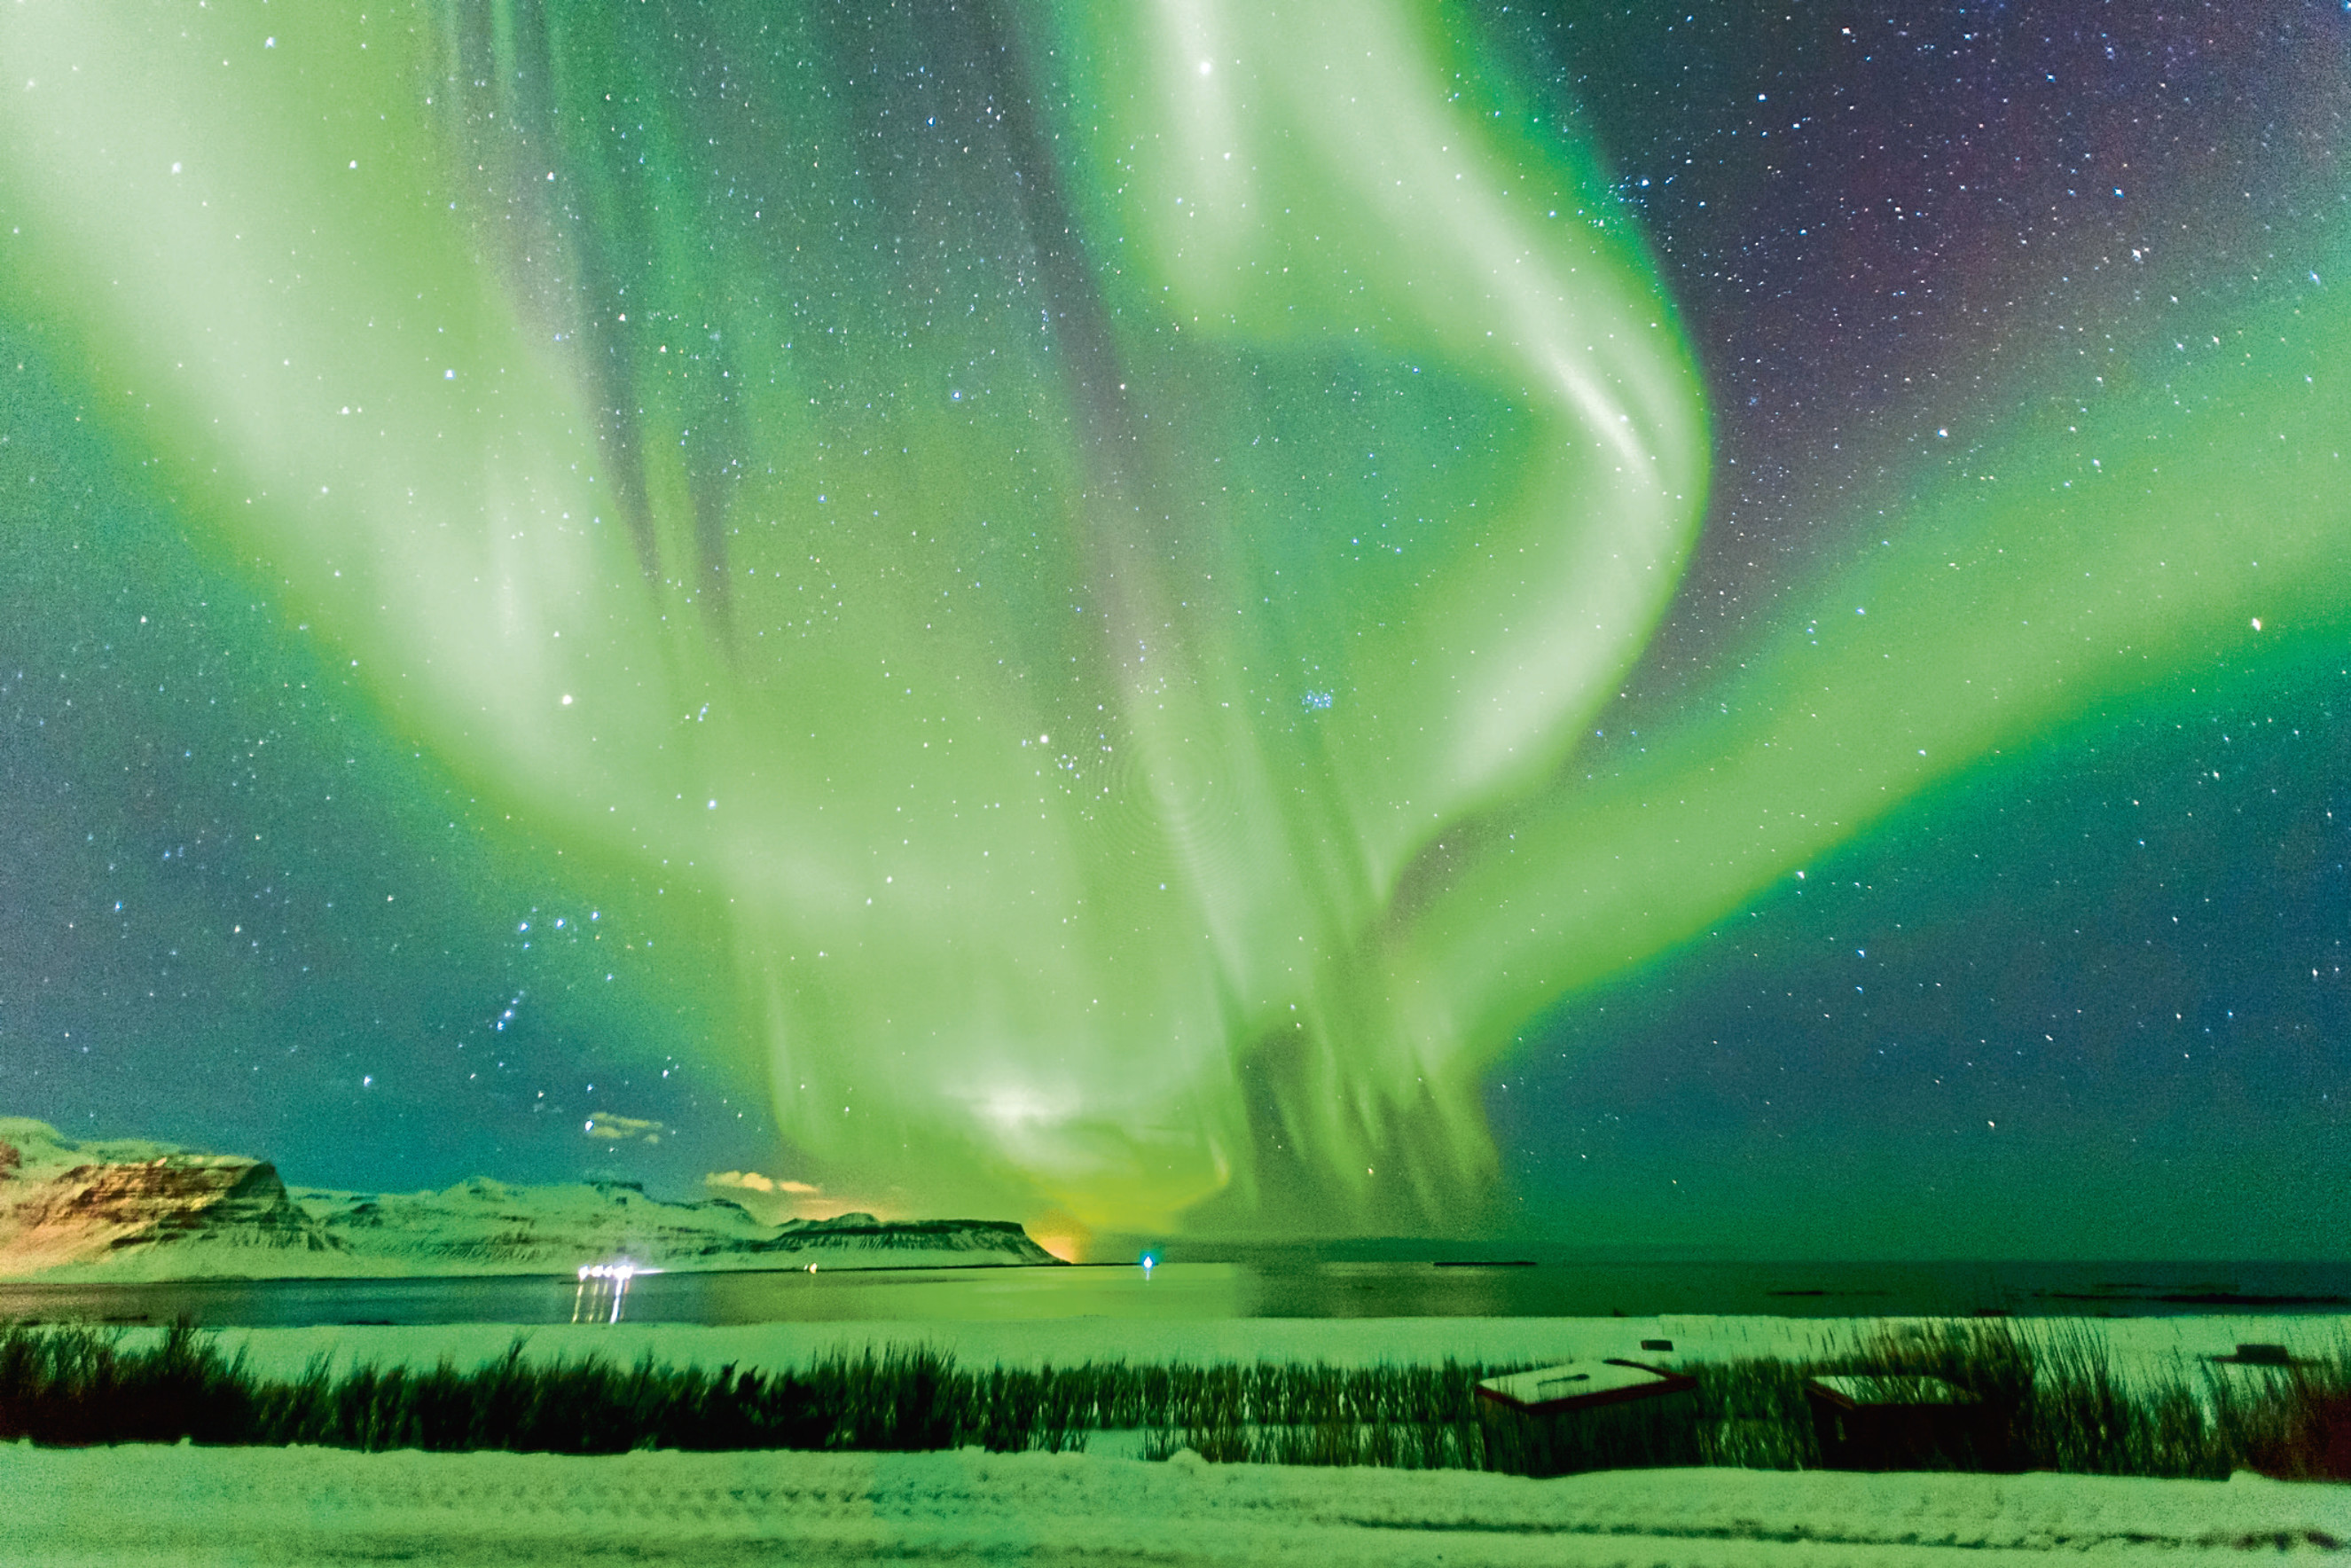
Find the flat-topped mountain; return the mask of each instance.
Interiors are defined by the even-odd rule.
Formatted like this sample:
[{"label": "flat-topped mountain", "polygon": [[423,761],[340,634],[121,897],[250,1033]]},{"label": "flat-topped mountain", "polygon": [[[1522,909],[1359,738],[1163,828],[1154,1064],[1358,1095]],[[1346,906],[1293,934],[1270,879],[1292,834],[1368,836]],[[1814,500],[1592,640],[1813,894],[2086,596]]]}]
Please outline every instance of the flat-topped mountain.
[{"label": "flat-topped mountain", "polygon": [[75,1144],[37,1120],[0,1117],[0,1279],[150,1281],[203,1278],[339,1278],[569,1272],[585,1264],[619,1261],[673,1270],[1056,1264],[1015,1222],[980,1220],[883,1221],[864,1213],[768,1226],[731,1200],[674,1202],[651,1197],[632,1181],[524,1186],[475,1177],[438,1193],[370,1194],[286,1186],[269,1163],[131,1140]]}]

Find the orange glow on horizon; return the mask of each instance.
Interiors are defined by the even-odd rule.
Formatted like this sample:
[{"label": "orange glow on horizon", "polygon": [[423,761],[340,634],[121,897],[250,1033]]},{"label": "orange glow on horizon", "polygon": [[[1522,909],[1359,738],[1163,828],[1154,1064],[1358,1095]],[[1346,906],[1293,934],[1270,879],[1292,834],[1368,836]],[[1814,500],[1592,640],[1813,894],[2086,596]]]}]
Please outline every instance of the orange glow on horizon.
[{"label": "orange glow on horizon", "polygon": [[1065,1263],[1085,1262],[1091,1230],[1066,1211],[1055,1209],[1030,1218],[1024,1222],[1024,1229],[1040,1247]]},{"label": "orange glow on horizon", "polygon": [[883,1222],[904,1218],[903,1207],[831,1192],[808,1183],[765,1176],[758,1173],[728,1171],[705,1176],[705,1188],[744,1207],[764,1224],[775,1225],[789,1220],[825,1220],[853,1213],[868,1214]]}]

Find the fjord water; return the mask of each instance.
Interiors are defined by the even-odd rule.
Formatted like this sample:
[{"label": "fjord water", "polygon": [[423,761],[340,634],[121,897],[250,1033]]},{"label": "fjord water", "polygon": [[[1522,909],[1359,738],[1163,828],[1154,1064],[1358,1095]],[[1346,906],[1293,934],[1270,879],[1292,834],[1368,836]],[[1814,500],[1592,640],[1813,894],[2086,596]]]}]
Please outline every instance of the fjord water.
[{"label": "fjord water", "polygon": [[1240,1260],[1055,1267],[637,1274],[616,1297],[611,1283],[556,1275],[351,1281],[214,1281],[159,1284],[0,1284],[0,1319],[163,1323],[184,1316],[206,1327],[606,1322],[736,1324],[775,1322],[998,1321],[1092,1317],[1189,1321],[1250,1318],[1587,1317],[1706,1314],[1813,1317],[1966,1315],[2137,1316],[2202,1313],[2331,1312],[2351,1310],[2351,1263],[1797,1263],[1587,1262],[1507,1253],[1479,1260],[1341,1260],[1270,1249]]}]

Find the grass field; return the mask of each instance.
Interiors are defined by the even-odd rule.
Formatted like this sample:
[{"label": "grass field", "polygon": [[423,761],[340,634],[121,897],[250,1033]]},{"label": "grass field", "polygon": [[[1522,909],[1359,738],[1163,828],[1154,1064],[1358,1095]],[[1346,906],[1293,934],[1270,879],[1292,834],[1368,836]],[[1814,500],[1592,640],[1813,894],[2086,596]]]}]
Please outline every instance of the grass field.
[{"label": "grass field", "polygon": [[1688,1363],[1696,1391],[1604,1419],[1516,1424],[1480,1408],[1474,1384],[1520,1364],[1343,1365],[1304,1361],[966,1368],[945,1353],[914,1346],[823,1355],[785,1371],[528,1357],[521,1343],[480,1365],[311,1367],[291,1379],[264,1376],[184,1323],[144,1343],[76,1326],[0,1328],[0,1437],[65,1446],[189,1440],[201,1445],[305,1445],[351,1449],[611,1454],[641,1449],[909,1451],[975,1448],[998,1453],[1081,1450],[1099,1431],[1139,1431],[1146,1458],[1190,1449],[1211,1461],[1501,1470],[1540,1474],[1657,1465],[1812,1469],[1823,1461],[1803,1383],[1823,1375],[1930,1375],[1949,1382],[1972,1403],[1964,1436],[1927,1462],[1949,1469],[2215,1479],[2246,1469],[2289,1479],[2351,1479],[2351,1342],[2280,1367],[2192,1363],[2157,1379],[2118,1377],[2095,1329],[2023,1336],[2005,1323],[1959,1321],[1861,1334],[1847,1348],[1810,1355]]}]

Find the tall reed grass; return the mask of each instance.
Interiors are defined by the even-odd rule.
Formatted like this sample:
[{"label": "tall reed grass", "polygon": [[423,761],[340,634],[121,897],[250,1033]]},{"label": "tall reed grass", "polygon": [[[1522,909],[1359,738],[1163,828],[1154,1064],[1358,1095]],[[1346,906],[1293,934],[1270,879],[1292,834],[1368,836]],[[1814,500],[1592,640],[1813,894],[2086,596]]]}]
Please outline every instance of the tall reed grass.
[{"label": "tall reed grass", "polygon": [[1512,1428],[1482,1416],[1473,1389],[1481,1378],[1522,1368],[1463,1363],[1353,1368],[1313,1363],[1088,1364],[1071,1367],[963,1369],[946,1354],[916,1348],[831,1356],[782,1371],[529,1358],[519,1337],[502,1356],[472,1369],[356,1366],[336,1375],[322,1359],[291,1380],[267,1379],[186,1322],[149,1342],[80,1327],[0,1327],[0,1437],[63,1445],[173,1442],[600,1454],[639,1448],[911,1450],[977,1446],[995,1452],[1080,1449],[1100,1430],[1140,1430],[1146,1458],[1189,1448],[1214,1461],[1502,1469],[1535,1473],[1643,1464],[1702,1464],[1801,1469],[1822,1463],[1803,1386],[1807,1377],[1837,1374],[1923,1375],[1947,1380],[1974,1402],[1969,1440],[1939,1461],[1965,1469],[2220,1478],[2244,1468],[2292,1478],[2351,1479],[2351,1339],[2325,1356],[2282,1368],[2200,1364],[2126,1380],[2088,1327],[2022,1333],[2009,1323],[1951,1322],[1876,1333],[1831,1356],[1689,1364],[1697,1390],[1599,1422]]}]

